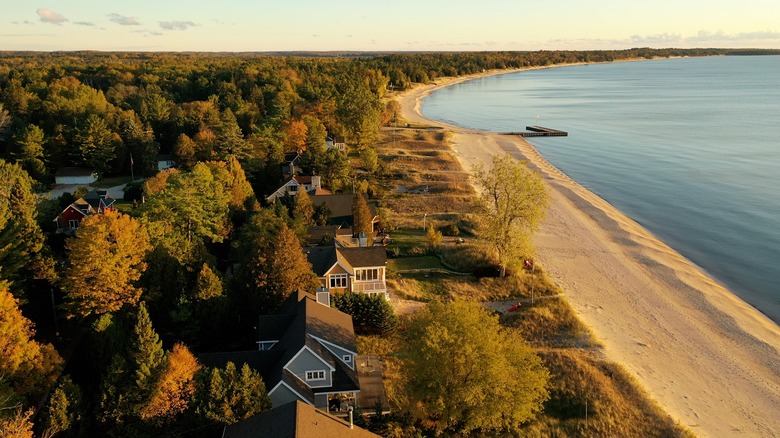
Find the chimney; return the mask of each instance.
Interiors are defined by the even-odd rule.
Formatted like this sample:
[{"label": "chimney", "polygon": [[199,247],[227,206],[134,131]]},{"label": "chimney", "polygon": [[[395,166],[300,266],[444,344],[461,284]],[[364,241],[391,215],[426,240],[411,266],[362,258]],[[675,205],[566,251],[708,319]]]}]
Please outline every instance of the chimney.
[{"label": "chimney", "polygon": [[367,237],[366,233],[361,231],[359,234],[358,239],[359,243],[359,247],[367,247]]},{"label": "chimney", "polygon": [[353,429],[353,407],[351,406],[348,407],[349,417],[349,425],[350,429]]},{"label": "chimney", "polygon": [[328,307],[330,307],[330,295],[328,290],[323,288],[319,288],[316,292],[316,301],[319,303]]}]

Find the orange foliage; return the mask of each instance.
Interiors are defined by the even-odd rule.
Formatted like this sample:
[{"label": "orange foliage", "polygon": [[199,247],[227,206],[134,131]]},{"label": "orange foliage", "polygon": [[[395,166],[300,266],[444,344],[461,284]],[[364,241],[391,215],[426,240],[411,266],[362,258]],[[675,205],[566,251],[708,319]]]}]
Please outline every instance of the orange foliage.
[{"label": "orange foliage", "polygon": [[286,137],[286,143],[287,151],[302,151],[306,149],[306,141],[308,128],[302,120],[298,119],[291,119],[284,124],[284,130]]},{"label": "orange foliage", "polygon": [[194,376],[201,366],[184,344],[176,344],[167,357],[167,366],[148,405],[141,410],[141,418],[150,419],[169,420],[186,410],[195,392]]}]

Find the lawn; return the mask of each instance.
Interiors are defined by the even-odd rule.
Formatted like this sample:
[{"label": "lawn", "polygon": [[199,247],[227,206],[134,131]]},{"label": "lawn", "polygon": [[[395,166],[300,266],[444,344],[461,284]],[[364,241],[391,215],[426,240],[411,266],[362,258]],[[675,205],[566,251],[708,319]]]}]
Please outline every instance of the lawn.
[{"label": "lawn", "polygon": [[389,259],[387,263],[387,268],[393,272],[397,272],[421,269],[444,269],[444,267],[437,256],[415,256],[413,257],[405,257],[394,259]]}]

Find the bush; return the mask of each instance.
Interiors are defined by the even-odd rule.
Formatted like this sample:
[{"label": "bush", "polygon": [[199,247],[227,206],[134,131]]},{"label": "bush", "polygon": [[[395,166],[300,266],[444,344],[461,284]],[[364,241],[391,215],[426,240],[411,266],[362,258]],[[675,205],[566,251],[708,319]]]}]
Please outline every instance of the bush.
[{"label": "bush", "polygon": [[445,236],[457,237],[460,233],[460,231],[456,224],[449,224],[440,228],[440,232]]},{"label": "bush", "polygon": [[376,295],[370,295],[358,293],[346,292],[345,293],[332,295],[331,300],[333,307],[352,316],[356,334],[362,335],[381,334],[385,335],[394,332],[398,323],[398,319],[389,303],[383,297]]}]

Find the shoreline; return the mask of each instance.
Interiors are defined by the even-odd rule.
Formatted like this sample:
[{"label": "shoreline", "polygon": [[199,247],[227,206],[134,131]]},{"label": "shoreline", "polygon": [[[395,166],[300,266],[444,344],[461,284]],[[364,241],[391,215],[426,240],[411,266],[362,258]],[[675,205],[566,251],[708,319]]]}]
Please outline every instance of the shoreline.
[{"label": "shoreline", "polygon": [[439,78],[435,84],[419,86],[398,94],[402,117],[409,122],[441,127],[453,133],[451,148],[466,172],[471,173],[474,164],[489,165],[492,155],[508,153],[540,171],[552,200],[547,216],[533,240],[541,263],[554,281],[566,291],[567,298],[577,314],[604,346],[603,351],[607,358],[624,366],[659,404],[676,419],[700,436],[724,436],[740,433],[749,436],[780,436],[780,427],[775,420],[780,417],[780,327],[763,314],[739,298],[706,273],[607,202],[583,187],[546,161],[529,143],[520,137],[463,128],[425,118],[420,112],[421,100],[433,91],[462,82],[492,75],[513,73],[529,69],[513,69],[487,72],[455,78]]}]

